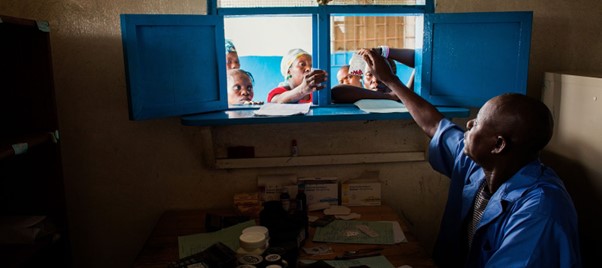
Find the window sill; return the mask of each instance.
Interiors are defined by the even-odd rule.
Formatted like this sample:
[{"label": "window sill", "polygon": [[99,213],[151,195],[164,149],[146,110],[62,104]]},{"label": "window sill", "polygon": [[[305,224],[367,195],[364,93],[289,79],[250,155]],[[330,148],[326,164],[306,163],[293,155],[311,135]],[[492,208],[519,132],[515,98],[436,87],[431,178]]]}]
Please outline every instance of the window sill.
[{"label": "window sill", "polygon": [[[381,120],[404,119],[412,119],[411,115],[407,112],[399,113],[368,113],[361,110],[352,104],[339,104],[326,107],[312,107],[307,115],[283,116],[255,116],[253,112],[259,108],[258,106],[234,108],[224,111],[206,113],[189,115],[181,117],[182,124],[188,126],[208,126],[231,125],[256,124],[289,123],[318,122],[364,120]],[[444,114],[447,118],[464,118],[469,116],[470,112],[468,108],[452,107],[437,107],[440,112]]]}]

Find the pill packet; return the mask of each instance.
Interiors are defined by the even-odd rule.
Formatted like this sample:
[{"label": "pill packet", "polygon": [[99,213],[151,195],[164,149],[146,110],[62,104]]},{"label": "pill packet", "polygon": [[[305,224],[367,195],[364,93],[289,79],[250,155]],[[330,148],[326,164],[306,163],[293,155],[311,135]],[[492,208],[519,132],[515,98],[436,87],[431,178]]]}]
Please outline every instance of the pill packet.
[{"label": "pill packet", "polygon": [[362,224],[358,224],[360,225],[356,225],[357,230],[358,229],[365,234],[373,238],[378,236],[378,233],[374,230],[366,225]]},{"label": "pill packet", "polygon": [[356,53],[353,53],[352,57],[351,57],[349,65],[350,65],[348,73],[352,75],[356,75],[360,76],[364,74],[367,64],[363,58],[363,57]]},{"label": "pill packet", "polygon": [[360,231],[357,229],[346,229],[342,231],[343,236],[346,237],[356,237],[360,235]]}]

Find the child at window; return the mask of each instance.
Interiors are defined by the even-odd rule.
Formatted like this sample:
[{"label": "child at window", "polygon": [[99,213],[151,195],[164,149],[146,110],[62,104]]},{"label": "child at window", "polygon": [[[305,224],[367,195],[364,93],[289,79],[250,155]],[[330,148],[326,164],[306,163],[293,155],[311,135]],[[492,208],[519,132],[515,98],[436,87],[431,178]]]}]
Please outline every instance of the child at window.
[{"label": "child at window", "polygon": [[232,69],[228,70],[227,77],[227,81],[228,105],[255,104],[263,104],[263,102],[259,102],[253,101],[254,94],[253,89],[253,82],[254,84],[253,76],[248,72],[241,69]]},{"label": "child at window", "polygon": [[[336,103],[352,103],[362,99],[387,99],[399,101],[399,99],[393,92],[381,83],[368,71],[364,70],[364,77],[363,82],[366,89],[348,85],[337,85],[331,89],[331,93],[332,101]],[[404,49],[390,48],[386,46],[371,49],[376,53],[387,59],[394,74],[396,71],[395,61],[399,62],[411,68],[415,68],[414,57],[414,49]],[[413,71],[407,83],[408,88],[413,89],[414,73]]]},{"label": "child at window", "polygon": [[225,40],[226,60],[226,64],[227,70],[235,69],[239,69],[240,68],[240,64],[236,48],[234,45],[231,40],[227,39]]},{"label": "child at window", "polygon": [[349,69],[350,65],[345,65],[341,67],[337,73],[337,79],[339,84],[343,84],[348,85],[359,87],[363,87],[361,81],[362,77],[358,75],[349,74]]},{"label": "child at window", "polygon": [[284,82],[280,83],[279,86],[271,90],[268,94],[267,101],[277,103],[312,103],[312,93],[325,87],[323,84],[327,79],[327,73],[322,70],[316,70],[312,69],[312,59],[311,55],[302,49],[297,48],[289,51],[281,60],[281,73],[284,78]]},{"label": "child at window", "polygon": [[[363,84],[365,88],[374,91],[382,92],[383,93],[388,93],[392,91],[389,89],[381,82],[369,71],[367,65],[366,68],[363,72],[364,73],[363,78]],[[390,58],[386,58],[387,61],[394,75],[397,73],[395,61]]]}]

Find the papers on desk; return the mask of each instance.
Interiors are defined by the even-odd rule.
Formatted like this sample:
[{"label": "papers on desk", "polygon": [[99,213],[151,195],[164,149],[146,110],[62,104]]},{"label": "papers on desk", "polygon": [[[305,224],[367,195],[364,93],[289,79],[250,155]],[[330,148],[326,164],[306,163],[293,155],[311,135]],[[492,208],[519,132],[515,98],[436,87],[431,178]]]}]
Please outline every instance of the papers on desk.
[{"label": "papers on desk", "polygon": [[407,108],[400,102],[392,100],[380,99],[363,99],[354,103],[358,108],[366,112],[371,113],[399,113],[408,112]]},{"label": "papers on desk", "polygon": [[311,104],[312,103],[296,104],[292,104],[270,103],[265,103],[261,108],[253,112],[255,115],[264,116],[288,116],[302,114],[308,114]]},{"label": "papers on desk", "polygon": [[242,230],[248,227],[256,225],[254,220],[250,220],[245,222],[213,232],[207,233],[201,233],[190,235],[178,236],[179,252],[180,259],[200,252],[208,248],[212,245],[218,242],[221,242],[235,251],[239,248],[239,237],[242,232]]},{"label": "papers on desk", "polygon": [[[385,257],[381,255],[381,256],[368,257],[348,260],[323,260],[328,264],[336,268],[360,267],[365,266],[369,267],[388,268],[395,268],[395,266]],[[304,260],[300,261],[305,264],[310,264],[317,261]]]},{"label": "papers on desk", "polygon": [[[408,242],[398,222],[394,221],[353,221],[336,220],[324,227],[318,227],[314,235],[313,240],[315,242],[353,243],[362,244],[380,244],[384,245]],[[377,234],[370,236],[357,227],[362,225],[366,226]]]}]

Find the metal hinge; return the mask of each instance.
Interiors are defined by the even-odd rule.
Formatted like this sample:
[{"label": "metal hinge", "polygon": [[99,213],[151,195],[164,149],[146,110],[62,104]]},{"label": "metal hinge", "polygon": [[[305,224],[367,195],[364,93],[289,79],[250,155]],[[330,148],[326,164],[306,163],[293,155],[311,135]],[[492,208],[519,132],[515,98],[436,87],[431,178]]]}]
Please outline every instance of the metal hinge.
[{"label": "metal hinge", "polygon": [[39,30],[43,32],[50,32],[50,30],[49,23],[46,21],[36,21],[36,24]]}]

